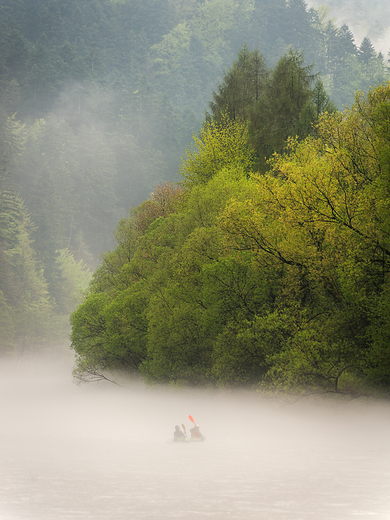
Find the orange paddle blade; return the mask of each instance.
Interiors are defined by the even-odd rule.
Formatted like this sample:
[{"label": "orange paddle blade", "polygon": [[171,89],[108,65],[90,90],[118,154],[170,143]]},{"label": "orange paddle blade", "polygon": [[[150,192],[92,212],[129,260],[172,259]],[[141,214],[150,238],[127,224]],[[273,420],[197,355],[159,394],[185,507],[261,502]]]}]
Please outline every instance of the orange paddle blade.
[{"label": "orange paddle blade", "polygon": [[192,416],[190,414],[188,417],[191,422],[195,424],[195,422]]}]

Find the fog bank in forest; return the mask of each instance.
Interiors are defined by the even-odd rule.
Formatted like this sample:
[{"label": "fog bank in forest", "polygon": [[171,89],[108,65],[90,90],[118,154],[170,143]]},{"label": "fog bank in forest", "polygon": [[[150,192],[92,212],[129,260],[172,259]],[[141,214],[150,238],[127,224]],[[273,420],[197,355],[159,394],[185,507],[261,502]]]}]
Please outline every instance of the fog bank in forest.
[{"label": "fog bank in forest", "polygon": [[364,38],[368,37],[374,46],[377,52],[381,52],[386,59],[390,50],[390,28],[389,24],[390,14],[390,4],[385,0],[373,0],[369,1],[365,0],[357,2],[354,0],[344,0],[340,1],[330,0],[326,2],[319,0],[307,0],[307,6],[317,9],[321,6],[329,6],[331,10],[328,16],[332,19],[336,18],[336,23],[339,28],[344,24],[348,25],[354,36],[356,45],[359,47]]}]

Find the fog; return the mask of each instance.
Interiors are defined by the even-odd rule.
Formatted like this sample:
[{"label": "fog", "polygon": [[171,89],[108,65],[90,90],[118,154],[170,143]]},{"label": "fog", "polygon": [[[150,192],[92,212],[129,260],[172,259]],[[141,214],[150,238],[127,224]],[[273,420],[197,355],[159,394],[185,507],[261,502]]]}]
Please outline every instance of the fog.
[{"label": "fog", "polygon": [[[21,361],[3,362],[0,386],[1,406],[1,437],[0,520],[134,519],[184,518],[294,520],[310,518],[318,520],[341,520],[356,518],[390,519],[390,458],[389,447],[390,409],[387,403],[354,401],[347,404],[304,400],[291,404],[264,399],[254,393],[154,388],[147,388],[140,382],[131,383],[125,388],[106,383],[76,386],[72,380],[71,371],[73,360],[70,355],[59,354],[56,359],[28,358]],[[185,424],[188,432],[190,427],[189,414],[193,416],[208,440],[203,443],[172,443],[175,424]]]},{"label": "fog", "polygon": [[307,5],[316,9],[320,6],[329,5],[331,9],[329,14],[330,18],[336,20],[336,26],[341,27],[344,23],[348,26],[355,38],[355,44],[359,47],[364,38],[368,37],[374,46],[376,52],[381,52],[386,60],[390,51],[390,29],[389,25],[390,5],[386,0],[361,0],[357,2],[354,0],[343,0],[337,2],[333,0],[325,2],[321,0],[307,0]]}]

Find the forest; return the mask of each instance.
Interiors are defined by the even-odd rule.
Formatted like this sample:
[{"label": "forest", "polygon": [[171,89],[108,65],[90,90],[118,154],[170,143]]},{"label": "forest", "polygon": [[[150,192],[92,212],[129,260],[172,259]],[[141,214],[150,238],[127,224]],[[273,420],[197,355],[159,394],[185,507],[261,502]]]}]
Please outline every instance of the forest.
[{"label": "forest", "polygon": [[[100,379],[108,369],[141,373],[146,380],[179,384],[311,386],[339,392],[361,391],[365,385],[386,388],[386,301],[387,265],[385,200],[387,83],[390,77],[388,57],[376,51],[368,36],[357,44],[347,24],[340,25],[325,6],[310,7],[302,0],[267,2],[263,0],[88,0],[80,4],[74,0],[2,0],[0,12],[0,346],[2,353],[29,351],[68,337],[71,312],[71,341],[77,355],[76,377],[82,380]],[[320,178],[329,191],[319,201]],[[297,203],[300,195],[314,199]],[[383,206],[373,197],[381,193]]]},{"label": "forest", "polygon": [[[318,392],[355,396],[389,391],[390,378],[389,323],[390,212],[389,203],[390,142],[389,137],[390,83],[357,95],[355,103],[342,113],[336,110],[320,114],[310,136],[289,138],[283,153],[272,153],[268,172],[254,172],[255,153],[250,141],[254,126],[243,118],[232,119],[225,111],[220,120],[206,123],[181,166],[182,183],[162,185],[117,228],[118,248],[104,256],[102,265],[95,272],[86,299],[72,315],[72,343],[78,356],[76,375],[82,380],[98,380],[108,371],[140,372],[147,381],[180,385],[259,386],[267,390]],[[297,81],[302,69],[293,54],[288,57]]]}]

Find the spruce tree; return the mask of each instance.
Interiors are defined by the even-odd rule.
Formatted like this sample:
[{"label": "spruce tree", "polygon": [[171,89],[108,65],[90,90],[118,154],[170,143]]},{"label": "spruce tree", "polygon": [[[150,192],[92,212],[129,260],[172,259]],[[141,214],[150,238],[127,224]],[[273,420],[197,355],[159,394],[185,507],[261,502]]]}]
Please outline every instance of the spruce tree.
[{"label": "spruce tree", "polygon": [[265,150],[267,155],[274,152],[281,152],[288,137],[297,137],[303,138],[308,135],[310,123],[315,121],[316,117],[312,99],[312,85],[316,76],[312,73],[313,65],[305,66],[302,52],[291,50],[282,57],[274,69],[268,84],[267,95],[262,111],[265,128],[263,126],[263,135],[268,137],[268,145]]},{"label": "spruce tree", "polygon": [[371,61],[376,57],[376,53],[374,48],[369,38],[365,37],[362,41],[358,49],[357,54],[359,60],[367,65]]},{"label": "spruce tree", "polygon": [[220,121],[224,113],[227,113],[231,119],[242,118],[247,118],[250,114],[251,110],[265,88],[265,84],[268,74],[266,63],[262,54],[256,49],[251,52],[245,44],[238,55],[238,59],[233,62],[233,66],[224,74],[224,80],[212,94],[213,100],[209,105],[211,111],[211,115],[216,121]]}]

